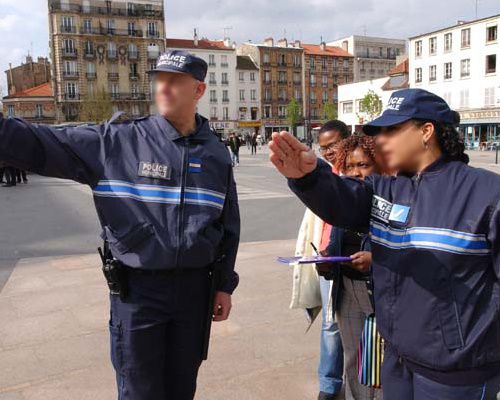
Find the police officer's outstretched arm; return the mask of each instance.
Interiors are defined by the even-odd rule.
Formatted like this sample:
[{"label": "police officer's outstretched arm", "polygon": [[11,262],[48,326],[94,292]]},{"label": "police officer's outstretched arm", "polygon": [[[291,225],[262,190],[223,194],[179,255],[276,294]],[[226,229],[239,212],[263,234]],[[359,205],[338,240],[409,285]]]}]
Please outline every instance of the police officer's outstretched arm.
[{"label": "police officer's outstretched arm", "polygon": [[368,228],[373,191],[369,178],[364,182],[352,179],[344,179],[332,173],[331,166],[317,158],[313,151],[307,146],[299,141],[287,132],[273,133],[272,140],[269,144],[270,150],[270,160],[275,165],[279,172],[289,179],[289,186],[296,195],[301,199],[303,203],[322,219],[330,224],[337,226],[359,228]]},{"label": "police officer's outstretched arm", "polygon": [[488,239],[492,246],[493,265],[494,271],[499,281],[500,279],[500,197],[497,202],[496,208],[492,214],[489,228]]},{"label": "police officer's outstretched arm", "polygon": [[220,254],[223,255],[219,263],[216,267],[219,273],[219,280],[214,305],[214,321],[222,321],[228,318],[231,307],[231,295],[236,288],[239,282],[239,277],[235,270],[235,263],[239,245],[240,235],[240,216],[236,186],[233,175],[232,170],[230,172],[228,190],[224,207],[222,213],[221,220],[224,230],[224,234],[220,249]]},{"label": "police officer's outstretched arm", "polygon": [[55,129],[48,126],[31,124],[23,120],[15,118],[4,118],[0,113],[0,159],[16,167],[42,175],[74,180],[86,184],[93,184],[102,166],[102,138],[101,131],[105,128],[101,126]]}]

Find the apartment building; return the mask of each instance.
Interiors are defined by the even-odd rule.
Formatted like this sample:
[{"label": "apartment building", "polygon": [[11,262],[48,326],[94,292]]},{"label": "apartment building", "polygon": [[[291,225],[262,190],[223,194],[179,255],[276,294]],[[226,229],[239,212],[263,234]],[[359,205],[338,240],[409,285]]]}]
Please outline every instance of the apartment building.
[{"label": "apartment building", "polygon": [[340,47],[354,56],[354,82],[377,79],[387,76],[390,70],[396,66],[397,62],[396,60],[398,56],[402,56],[406,54],[406,40],[355,35],[343,38],[327,43],[328,46],[335,46]]},{"label": "apartment building", "polygon": [[351,54],[339,47],[331,46],[327,46],[325,41],[318,45],[314,44],[301,44],[304,51],[304,73],[305,93],[303,105],[305,119],[309,129],[313,129],[319,127],[324,119],[324,113],[325,105],[330,104],[337,108],[338,98],[338,86],[342,84],[347,84],[353,81],[354,58]]},{"label": "apartment building", "polygon": [[498,141],[500,137],[500,42],[498,36],[500,14],[472,21],[460,21],[456,24],[439,30],[423,34],[410,38],[410,86],[428,90],[444,98],[452,108],[457,110],[461,116],[461,129],[470,147],[477,147],[481,144]]},{"label": "apartment building", "polygon": [[43,57],[39,57],[35,62],[32,56],[28,55],[25,60],[25,62],[18,66],[13,67],[12,64],[9,64],[9,69],[5,72],[7,80],[8,95],[12,95],[44,84],[51,81],[51,68],[49,60]]},{"label": "apartment building", "polygon": [[250,56],[237,56],[236,75],[236,96],[238,116],[238,133],[245,137],[259,131],[262,125],[260,111],[260,84],[259,69]]},{"label": "apartment building", "polygon": [[200,101],[198,105],[198,112],[209,120],[211,126],[219,135],[227,136],[238,128],[238,115],[236,97],[236,65],[237,63],[235,45],[227,38],[223,40],[211,40],[204,38],[199,39],[196,30],[192,39],[185,39],[167,38],[167,49],[174,49],[187,51],[205,60],[208,65],[208,69],[206,81],[207,85],[207,89],[205,94]]},{"label": "apartment building", "polygon": [[303,56],[304,50],[301,46],[300,40],[290,44],[286,39],[280,39],[275,43],[273,38],[266,38],[262,44],[256,44],[249,42],[239,45],[238,54],[250,56],[259,69],[260,73],[262,124],[261,133],[267,138],[271,137],[272,132],[282,130],[291,130],[287,117],[287,106],[294,97],[302,106],[304,97],[303,80]]},{"label": "apartment building", "polygon": [[58,121],[79,121],[80,104],[99,90],[104,90],[109,93],[115,111],[122,110],[132,117],[137,117],[148,114],[151,110],[151,89],[150,78],[146,72],[152,69],[164,47],[165,28],[163,0],[115,0],[111,1],[93,0],[48,0],[49,18],[50,48],[52,63],[53,86]]}]

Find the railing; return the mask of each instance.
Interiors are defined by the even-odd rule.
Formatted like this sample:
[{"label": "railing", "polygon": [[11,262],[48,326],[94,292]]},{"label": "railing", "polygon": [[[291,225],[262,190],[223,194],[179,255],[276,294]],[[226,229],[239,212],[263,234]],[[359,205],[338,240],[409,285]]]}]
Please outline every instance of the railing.
[{"label": "railing", "polygon": [[89,80],[95,80],[97,76],[96,72],[87,72],[86,74],[86,78]]},{"label": "railing", "polygon": [[210,98],[210,103],[212,103],[213,104],[218,102],[217,98]]},{"label": "railing", "polygon": [[108,59],[113,60],[117,58],[117,51],[115,50],[109,50],[108,49],[107,54]]},{"label": "railing", "polygon": [[135,29],[134,30],[130,29],[119,29],[108,27],[91,27],[93,28],[85,27],[80,27],[80,34],[93,35],[103,35],[118,36],[139,37],[143,37],[144,35],[143,31]]},{"label": "railing", "polygon": [[64,93],[63,96],[64,100],[72,101],[76,101],[80,99],[80,94],[78,93]]},{"label": "railing", "polygon": [[64,57],[73,58],[77,57],[77,51],[75,48],[69,49],[71,48],[63,48],[62,51],[62,56]]},{"label": "railing", "polygon": [[209,83],[211,85],[216,85],[217,83],[217,81],[215,80],[210,80]]},{"label": "railing", "polygon": [[229,98],[223,98],[222,101],[224,103],[229,103],[230,102]]},{"label": "railing", "polygon": [[95,50],[88,51],[90,50],[86,49],[84,52],[84,58],[89,59],[94,59],[96,56]]},{"label": "railing", "polygon": [[146,17],[163,18],[163,10],[159,8],[148,9],[140,7],[133,9],[129,8],[109,7],[84,6],[77,4],[65,4],[58,0],[52,0],[49,5],[49,11],[54,12],[58,11],[67,12],[89,14],[105,15],[112,16],[121,16]]},{"label": "railing", "polygon": [[159,38],[160,36],[160,32],[158,31],[147,31],[147,37],[152,38]]},{"label": "railing", "polygon": [[224,68],[226,68],[230,65],[227,63],[221,63],[221,67]]},{"label": "railing", "polygon": [[287,84],[287,80],[278,80],[278,84]]},{"label": "railing", "polygon": [[61,25],[60,29],[62,33],[76,33],[76,26],[72,25],[72,26],[65,25]]},{"label": "railing", "polygon": [[79,76],[79,72],[77,71],[63,71],[63,76],[65,79],[78,78]]},{"label": "railing", "polygon": [[129,75],[129,79],[132,80],[138,80],[139,78],[139,74],[137,73],[130,73]]},{"label": "railing", "polygon": [[119,80],[119,73],[108,73],[108,79],[111,80]]},{"label": "railing", "polygon": [[216,65],[216,63],[214,62],[209,62],[208,66],[209,64],[209,67],[215,67]]},{"label": "railing", "polygon": [[131,60],[137,60],[139,57],[139,53],[136,51],[130,52],[129,50],[128,55],[128,59]]},{"label": "railing", "polygon": [[222,82],[221,80],[221,85],[229,85],[229,81],[225,80],[223,80]]}]

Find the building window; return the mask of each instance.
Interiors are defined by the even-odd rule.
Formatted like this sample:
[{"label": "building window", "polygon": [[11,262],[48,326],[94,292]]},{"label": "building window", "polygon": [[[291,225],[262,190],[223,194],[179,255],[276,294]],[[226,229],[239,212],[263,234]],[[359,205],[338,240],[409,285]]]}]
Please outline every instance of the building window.
[{"label": "building window", "polygon": [[452,63],[450,62],[448,62],[444,64],[444,79],[447,80],[452,79]]},{"label": "building window", "polygon": [[210,102],[217,102],[217,97],[216,90],[210,90]]},{"label": "building window", "polygon": [[245,101],[245,91],[244,89],[240,89],[239,92],[239,97],[240,101]]},{"label": "building window", "polygon": [[462,60],[461,61],[461,76],[462,78],[469,77],[470,75],[470,59],[464,59]]},{"label": "building window", "polygon": [[227,85],[229,84],[228,79],[228,73],[222,73],[221,76],[221,84],[223,85]]},{"label": "building window", "polygon": [[278,113],[279,113],[278,117],[281,119],[285,119],[287,115],[287,108],[284,106],[279,106]]},{"label": "building window", "polygon": [[92,21],[89,19],[85,19],[83,25],[83,29],[84,33],[91,33],[92,31]]},{"label": "building window", "polygon": [[435,55],[437,52],[437,37],[431,37],[429,40],[429,54],[431,55]]},{"label": "building window", "polygon": [[217,119],[217,107],[211,107],[210,110],[210,118],[213,119]]},{"label": "building window", "polygon": [[265,64],[269,64],[270,62],[270,57],[269,53],[264,53],[263,56],[263,63]]},{"label": "building window", "polygon": [[269,88],[265,88],[264,93],[264,99],[267,101],[271,101],[272,99],[271,90]]},{"label": "building window", "polygon": [[486,28],[486,42],[488,43],[493,42],[497,40],[497,25],[493,25],[495,26],[490,26]]},{"label": "building window", "polygon": [[316,84],[316,76],[315,74],[311,74],[310,77],[310,85],[314,87]]},{"label": "building window", "polygon": [[294,67],[300,67],[301,65],[301,56],[297,54],[295,54],[294,57]]},{"label": "building window", "polygon": [[42,118],[43,116],[43,106],[40,104],[36,104],[36,117],[38,118]]},{"label": "building window", "polygon": [[442,97],[451,108],[451,101],[452,99],[451,92],[445,92]]},{"label": "building window", "polygon": [[432,82],[436,81],[437,77],[437,69],[436,65],[433,65],[429,66],[429,81]]},{"label": "building window", "polygon": [[465,89],[460,91],[460,108],[467,108],[469,105],[469,90],[467,89]]},{"label": "building window", "polygon": [[264,118],[272,118],[272,111],[271,106],[267,105],[265,106],[264,107]]},{"label": "building window", "polygon": [[323,103],[327,103],[328,101],[328,92],[324,91],[322,95],[322,97]]},{"label": "building window", "polygon": [[422,81],[422,68],[416,68],[415,71],[415,82],[417,83],[421,83]]},{"label": "building window", "polygon": [[327,61],[326,57],[323,57],[322,60],[322,69],[327,69]]},{"label": "building window", "polygon": [[225,102],[229,102],[229,97],[228,92],[229,94],[228,90],[223,90],[222,93],[222,101]]},{"label": "building window", "polygon": [[461,32],[461,48],[466,48],[470,47],[471,39],[471,32],[470,28],[466,28],[468,29],[462,29]]},{"label": "building window", "polygon": [[210,54],[209,57],[209,66],[213,67],[216,66],[215,60],[215,56],[214,54]]},{"label": "building window", "polygon": [[300,84],[301,82],[301,74],[297,72],[296,73],[295,71],[293,80],[295,84]]},{"label": "building window", "polygon": [[279,56],[279,60],[278,64],[281,66],[286,66],[286,55],[284,54],[280,54]]},{"label": "building window", "polygon": [[77,99],[78,97],[78,86],[76,83],[72,82],[67,82],[65,88],[66,92],[65,92],[67,100],[68,99]]},{"label": "building window", "polygon": [[214,85],[216,84],[216,73],[214,72],[210,72],[209,75],[209,84]]},{"label": "building window", "polygon": [[494,55],[487,55],[486,58],[486,74],[489,74],[496,73],[496,54],[492,54]]},{"label": "building window", "polygon": [[322,77],[322,83],[323,87],[327,87],[328,83],[328,75],[324,74]]},{"label": "building window", "polygon": [[452,33],[446,33],[444,36],[444,50],[445,52],[449,52],[452,51]]},{"label": "building window", "polygon": [[223,107],[223,120],[227,121],[228,119],[229,121],[229,108],[227,107]]},{"label": "building window", "polygon": [[228,65],[228,60],[227,55],[221,55],[221,67],[225,67],[224,68],[228,67],[229,63]]},{"label": "building window", "polygon": [[62,32],[71,33],[75,33],[75,29],[73,17],[65,16],[63,16],[62,19],[62,27],[61,25]]},{"label": "building window", "polygon": [[256,73],[252,72],[250,74],[250,80],[251,82],[255,82],[255,74]]},{"label": "building window", "polygon": [[286,89],[282,88],[280,88],[278,96],[279,96],[279,100],[282,101],[287,101],[287,94]]},{"label": "building window", "polygon": [[244,81],[244,72],[239,72],[239,81],[242,82]]},{"label": "building window", "polygon": [[486,107],[490,107],[495,106],[495,87],[491,87],[489,88],[485,88],[485,105]]},{"label": "building window", "polygon": [[256,96],[257,91],[254,89],[253,88],[250,92],[251,96],[251,100],[254,101],[258,100],[257,99],[257,94]]},{"label": "building window", "polygon": [[294,98],[297,100],[301,100],[302,96],[301,94],[301,90],[297,88],[295,88],[294,91]]},{"label": "building window", "polygon": [[343,113],[346,114],[351,114],[353,111],[353,102],[351,101],[347,102],[343,102],[342,105]]},{"label": "building window", "polygon": [[13,105],[8,105],[8,116],[11,117],[15,117],[15,106]]},{"label": "building window", "polygon": [[154,37],[159,37],[159,34],[156,22],[148,22],[148,36],[151,37],[156,38]]},{"label": "building window", "polygon": [[284,71],[279,71],[278,74],[278,83],[279,83],[283,84],[287,82],[286,76],[286,72]]},{"label": "building window", "polygon": [[264,83],[270,83],[271,79],[271,76],[270,71],[265,71],[264,74]]},{"label": "building window", "polygon": [[421,57],[422,55],[422,42],[423,41],[419,40],[415,42],[415,57]]},{"label": "building window", "polygon": [[90,81],[87,85],[87,94],[91,97],[93,97],[95,93],[95,89],[94,82]]}]

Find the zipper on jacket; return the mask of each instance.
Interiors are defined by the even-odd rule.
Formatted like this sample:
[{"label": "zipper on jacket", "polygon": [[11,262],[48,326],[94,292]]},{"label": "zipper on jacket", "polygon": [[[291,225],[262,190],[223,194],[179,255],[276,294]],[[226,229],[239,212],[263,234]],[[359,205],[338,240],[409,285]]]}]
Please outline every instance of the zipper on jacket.
[{"label": "zipper on jacket", "polygon": [[184,227],[184,219],[185,197],[185,190],[187,182],[187,177],[189,166],[189,146],[190,144],[189,137],[185,137],[183,141],[183,155],[181,177],[181,183],[180,202],[178,216],[178,229],[177,236],[178,234],[176,257],[176,261],[175,266],[176,270],[181,269],[180,264],[181,252],[184,242],[183,244],[184,233],[183,235]]}]

